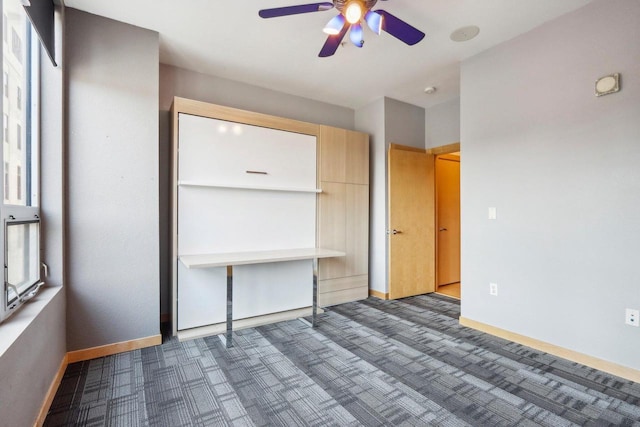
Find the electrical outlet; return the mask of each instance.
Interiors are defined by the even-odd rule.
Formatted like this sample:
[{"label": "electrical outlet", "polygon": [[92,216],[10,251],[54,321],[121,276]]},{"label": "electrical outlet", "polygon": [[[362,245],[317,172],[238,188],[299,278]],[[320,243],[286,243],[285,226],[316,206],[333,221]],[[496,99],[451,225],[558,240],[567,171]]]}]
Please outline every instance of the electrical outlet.
[{"label": "electrical outlet", "polygon": [[631,309],[627,308],[625,312],[625,324],[633,326],[638,327],[640,326],[640,311],[638,310]]},{"label": "electrical outlet", "polygon": [[495,296],[499,295],[498,294],[498,284],[496,283],[490,283],[489,287],[489,291],[490,295]]}]

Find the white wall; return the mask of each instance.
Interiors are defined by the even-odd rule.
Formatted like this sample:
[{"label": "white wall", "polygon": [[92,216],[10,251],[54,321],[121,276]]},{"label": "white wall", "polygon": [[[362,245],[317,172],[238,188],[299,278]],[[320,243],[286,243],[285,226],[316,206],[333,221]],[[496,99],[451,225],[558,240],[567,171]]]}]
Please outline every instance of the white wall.
[{"label": "white wall", "polygon": [[159,174],[158,139],[159,81],[158,34],[153,32],[72,9],[66,9],[66,61],[68,116],[68,253],[67,298],[68,346],[70,351],[147,337],[159,334]]},{"label": "white wall", "polygon": [[426,144],[427,149],[460,142],[460,99],[458,98],[434,106],[425,110]]},{"label": "white wall", "polygon": [[[640,270],[637,263],[640,252],[640,41],[640,3],[636,0],[600,0],[462,63],[461,100],[461,148],[464,154],[462,173],[462,316],[626,366],[640,370],[640,329],[623,324],[625,307],[640,309]],[[616,72],[622,73],[622,92],[600,98],[594,97],[594,82],[598,77]],[[497,221],[487,221],[487,207],[497,206]],[[499,296],[488,296],[489,281],[499,284]]]}]

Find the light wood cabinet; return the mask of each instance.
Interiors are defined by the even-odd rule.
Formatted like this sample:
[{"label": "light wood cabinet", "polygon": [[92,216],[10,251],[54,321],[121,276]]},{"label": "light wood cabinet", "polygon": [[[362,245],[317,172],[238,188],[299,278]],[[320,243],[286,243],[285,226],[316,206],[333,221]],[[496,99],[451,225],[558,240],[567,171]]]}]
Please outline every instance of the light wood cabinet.
[{"label": "light wood cabinet", "polygon": [[321,193],[318,198],[318,245],[347,253],[347,257],[321,260],[319,267],[319,304],[325,306],[368,298],[369,176],[369,142],[367,134],[347,130],[321,126],[319,142],[319,174]]},{"label": "light wood cabinet", "polygon": [[369,185],[369,137],[364,133],[324,126],[320,126],[320,134],[319,167],[319,181]]}]

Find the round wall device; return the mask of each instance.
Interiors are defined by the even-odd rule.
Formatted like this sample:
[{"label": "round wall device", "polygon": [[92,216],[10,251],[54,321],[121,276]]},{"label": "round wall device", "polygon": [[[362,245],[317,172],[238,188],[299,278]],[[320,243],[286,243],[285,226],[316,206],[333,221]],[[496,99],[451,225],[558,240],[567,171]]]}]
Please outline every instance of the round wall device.
[{"label": "round wall device", "polygon": [[620,88],[619,83],[619,73],[614,74],[602,77],[597,80],[595,86],[595,92],[596,96],[601,96],[606,95],[612,93],[618,92]]}]

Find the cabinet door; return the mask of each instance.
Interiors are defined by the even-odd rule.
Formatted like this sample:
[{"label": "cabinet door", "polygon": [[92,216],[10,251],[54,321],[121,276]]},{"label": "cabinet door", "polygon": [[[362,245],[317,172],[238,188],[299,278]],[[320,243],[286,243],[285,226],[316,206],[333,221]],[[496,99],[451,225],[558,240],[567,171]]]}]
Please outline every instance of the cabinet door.
[{"label": "cabinet door", "polygon": [[346,158],[346,169],[345,174],[347,183],[358,184],[369,184],[369,136],[363,133],[351,131],[346,131],[346,138],[345,154]]},{"label": "cabinet door", "polygon": [[316,188],[316,137],[312,136],[185,114],[179,114],[178,178],[180,181],[254,187],[293,187],[311,189]]},{"label": "cabinet door", "polygon": [[346,184],[346,228],[345,232],[346,240],[346,276],[368,275],[368,248],[369,226],[368,218],[369,208],[369,185]]},{"label": "cabinet door", "polygon": [[346,130],[321,125],[319,143],[320,147],[319,154],[320,159],[319,170],[319,180],[329,182],[346,182]]},{"label": "cabinet door", "polygon": [[364,275],[368,274],[368,232],[369,186],[363,185],[322,182],[321,184],[323,191],[319,200],[319,226],[318,241],[320,247],[347,252],[345,257],[321,260],[319,273],[322,280],[344,277]]},{"label": "cabinet door", "polygon": [[320,181],[352,183],[353,184],[369,184],[369,139],[367,134],[324,126],[320,126],[320,163],[319,167]]}]

